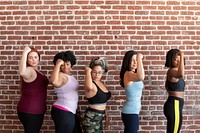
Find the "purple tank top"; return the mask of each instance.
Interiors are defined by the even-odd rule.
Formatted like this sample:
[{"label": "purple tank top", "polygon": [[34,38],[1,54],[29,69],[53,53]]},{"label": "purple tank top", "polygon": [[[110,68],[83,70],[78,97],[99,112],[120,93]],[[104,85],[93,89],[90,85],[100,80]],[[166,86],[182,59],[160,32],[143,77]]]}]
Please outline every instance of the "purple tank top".
[{"label": "purple tank top", "polygon": [[26,82],[22,79],[21,91],[22,95],[17,107],[17,111],[20,112],[35,114],[44,114],[46,111],[46,103],[47,91],[47,87],[49,83],[49,81],[47,77],[36,71],[37,75],[36,79],[33,81],[29,83]]},{"label": "purple tank top", "polygon": [[78,92],[79,84],[77,80],[76,80],[74,76],[70,75],[66,75],[68,74],[65,75],[68,77],[68,82],[66,84],[59,88],[55,88],[55,91],[57,95],[57,99],[54,103],[53,106],[59,106],[66,110],[67,110],[73,113],[74,115],[76,112],[76,111],[78,104]]}]

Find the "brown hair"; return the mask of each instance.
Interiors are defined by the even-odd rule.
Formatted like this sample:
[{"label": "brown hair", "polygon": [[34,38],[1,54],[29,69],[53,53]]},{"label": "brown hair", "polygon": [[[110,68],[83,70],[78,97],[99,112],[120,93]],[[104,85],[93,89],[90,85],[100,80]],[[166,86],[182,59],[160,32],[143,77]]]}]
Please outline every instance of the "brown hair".
[{"label": "brown hair", "polygon": [[120,73],[120,84],[123,88],[124,86],[124,75],[126,71],[131,71],[130,67],[131,61],[133,55],[137,55],[137,52],[133,50],[130,50],[126,52],[123,59]]}]

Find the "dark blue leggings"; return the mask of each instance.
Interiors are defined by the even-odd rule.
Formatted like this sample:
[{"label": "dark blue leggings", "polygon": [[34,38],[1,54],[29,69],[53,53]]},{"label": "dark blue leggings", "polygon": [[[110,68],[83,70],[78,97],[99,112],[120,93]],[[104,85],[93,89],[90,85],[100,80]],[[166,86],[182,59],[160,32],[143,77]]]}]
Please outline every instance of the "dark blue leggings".
[{"label": "dark blue leggings", "polygon": [[182,112],[184,101],[182,98],[172,97],[174,96],[169,96],[167,100],[164,105],[164,115],[166,116],[167,120],[167,133],[179,133],[182,125]]},{"label": "dark blue leggings", "polygon": [[122,120],[124,124],[124,133],[137,133],[139,128],[139,115],[137,114],[126,114],[122,113]]},{"label": "dark blue leggings", "polygon": [[18,112],[18,115],[19,119],[22,123],[24,127],[24,132],[27,133],[39,133],[41,127],[43,122],[44,114],[33,114]]},{"label": "dark blue leggings", "polygon": [[75,114],[74,114],[70,112],[59,109],[53,106],[51,112],[52,118],[54,122],[55,126],[55,133],[73,133],[73,132],[75,125]]}]

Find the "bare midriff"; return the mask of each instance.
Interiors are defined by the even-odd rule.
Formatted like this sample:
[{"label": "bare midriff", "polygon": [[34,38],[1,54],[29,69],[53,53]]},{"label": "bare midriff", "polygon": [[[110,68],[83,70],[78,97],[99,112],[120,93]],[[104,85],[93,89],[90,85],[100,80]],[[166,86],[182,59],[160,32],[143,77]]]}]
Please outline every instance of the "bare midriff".
[{"label": "bare midriff", "polygon": [[168,91],[169,96],[172,96],[180,98],[184,98],[184,92],[170,91]]},{"label": "bare midriff", "polygon": [[105,110],[106,109],[106,105],[89,105],[90,108],[98,110]]}]

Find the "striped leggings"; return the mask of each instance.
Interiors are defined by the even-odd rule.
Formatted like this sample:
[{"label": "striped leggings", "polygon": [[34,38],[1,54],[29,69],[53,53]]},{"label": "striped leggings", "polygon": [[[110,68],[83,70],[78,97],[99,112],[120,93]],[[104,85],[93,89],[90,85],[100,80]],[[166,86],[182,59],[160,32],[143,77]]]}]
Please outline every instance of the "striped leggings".
[{"label": "striped leggings", "polygon": [[167,119],[167,133],[179,133],[182,125],[182,111],[184,103],[184,100],[181,98],[176,97],[172,96],[169,96],[167,100],[164,105],[164,114]]}]

